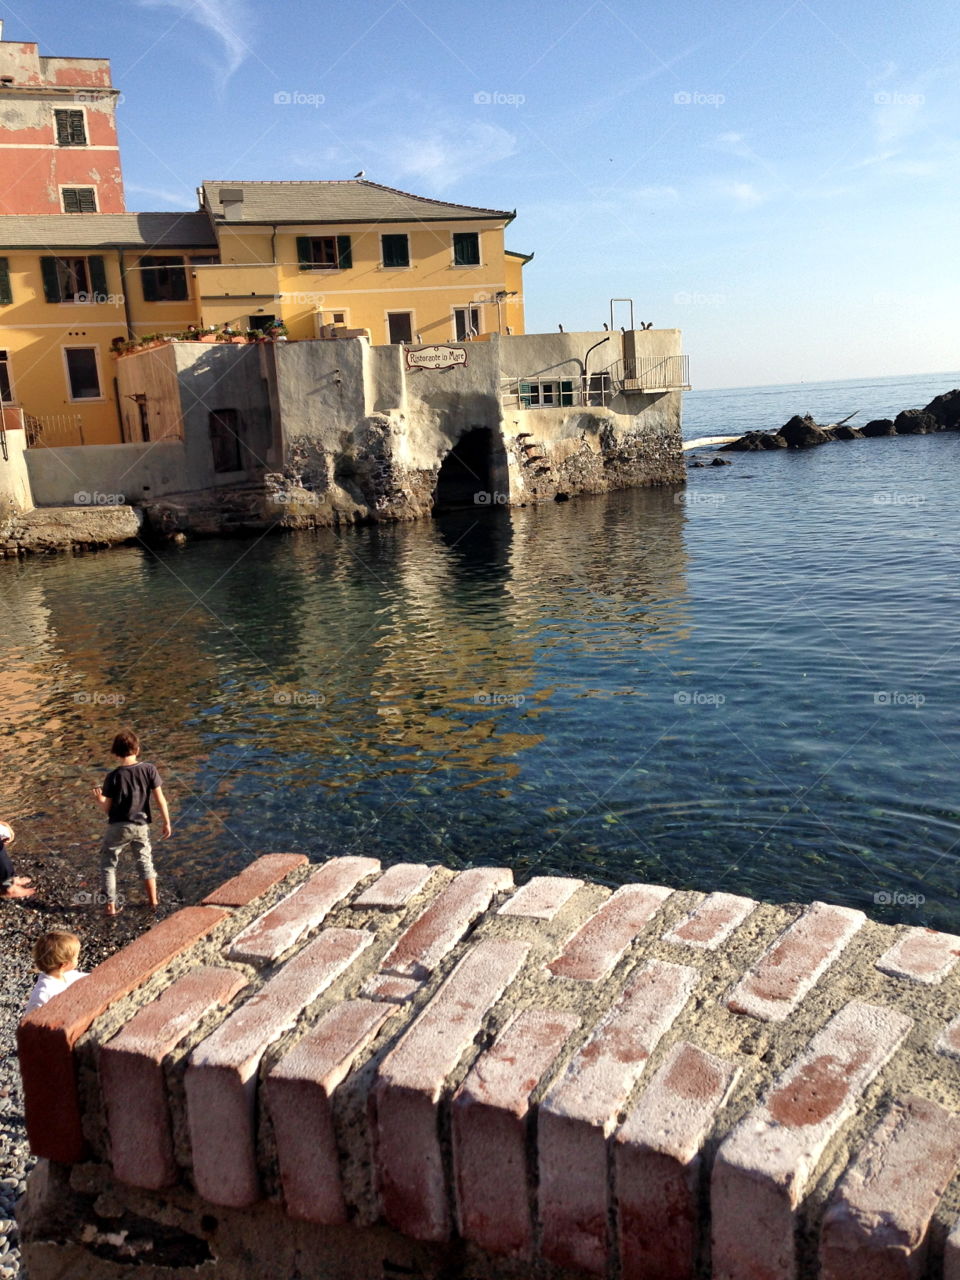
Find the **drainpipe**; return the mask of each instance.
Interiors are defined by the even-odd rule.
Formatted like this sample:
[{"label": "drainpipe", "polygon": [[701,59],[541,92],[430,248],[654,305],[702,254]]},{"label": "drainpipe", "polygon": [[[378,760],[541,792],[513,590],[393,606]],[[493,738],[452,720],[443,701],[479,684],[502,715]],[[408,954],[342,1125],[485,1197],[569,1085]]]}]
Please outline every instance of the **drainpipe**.
[{"label": "drainpipe", "polygon": [[134,336],[129,296],[127,286],[127,280],[124,251],[121,247],[117,246],[117,255],[121,284],[121,293],[123,298],[124,314],[128,340],[132,340]]},{"label": "drainpipe", "polygon": [[602,345],[610,340],[610,335],[608,335],[591,346],[587,351],[583,359],[582,365],[584,385],[584,394],[588,394],[587,367],[588,359],[593,350]]}]

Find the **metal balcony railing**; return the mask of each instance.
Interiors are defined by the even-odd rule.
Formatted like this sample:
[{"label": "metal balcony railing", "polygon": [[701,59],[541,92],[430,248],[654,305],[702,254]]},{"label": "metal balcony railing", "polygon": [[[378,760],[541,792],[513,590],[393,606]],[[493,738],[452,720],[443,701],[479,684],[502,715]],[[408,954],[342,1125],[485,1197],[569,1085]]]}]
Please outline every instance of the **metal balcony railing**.
[{"label": "metal balcony railing", "polygon": [[571,377],[528,377],[509,380],[502,388],[501,398],[504,408],[529,409],[542,409],[591,406],[606,406],[615,392],[608,370],[604,370],[587,376],[579,375]]},{"label": "metal balcony railing", "polygon": [[677,390],[690,390],[689,369],[689,355],[681,354],[659,357],[644,357],[631,361],[617,361],[609,370],[614,383],[619,391],[625,394],[656,393]]}]

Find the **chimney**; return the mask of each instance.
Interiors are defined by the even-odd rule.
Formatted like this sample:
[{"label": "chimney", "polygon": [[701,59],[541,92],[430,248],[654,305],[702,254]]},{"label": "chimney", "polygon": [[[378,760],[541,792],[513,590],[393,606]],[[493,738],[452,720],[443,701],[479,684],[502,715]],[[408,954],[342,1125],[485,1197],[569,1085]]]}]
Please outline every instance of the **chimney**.
[{"label": "chimney", "polygon": [[244,194],[242,188],[219,188],[219,199],[223,212],[224,221],[237,221],[242,220]]}]

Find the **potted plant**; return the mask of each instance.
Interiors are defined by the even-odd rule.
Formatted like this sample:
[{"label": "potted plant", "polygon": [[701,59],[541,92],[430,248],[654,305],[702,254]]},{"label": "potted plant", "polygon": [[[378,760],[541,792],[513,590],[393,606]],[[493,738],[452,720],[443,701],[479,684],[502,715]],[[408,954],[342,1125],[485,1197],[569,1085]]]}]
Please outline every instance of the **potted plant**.
[{"label": "potted plant", "polygon": [[217,342],[219,335],[215,325],[200,333],[199,342],[209,344]]},{"label": "potted plant", "polygon": [[270,338],[276,341],[288,341],[288,333],[286,325],[282,322],[275,322],[269,326],[268,333]]}]

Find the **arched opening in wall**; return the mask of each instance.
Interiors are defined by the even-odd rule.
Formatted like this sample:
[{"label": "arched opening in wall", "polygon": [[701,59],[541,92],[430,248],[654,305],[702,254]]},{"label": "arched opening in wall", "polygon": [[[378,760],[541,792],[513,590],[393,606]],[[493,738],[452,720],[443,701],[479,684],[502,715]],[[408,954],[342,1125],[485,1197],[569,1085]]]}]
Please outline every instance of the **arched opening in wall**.
[{"label": "arched opening in wall", "polygon": [[433,510],[440,511],[466,507],[500,505],[506,502],[507,488],[506,455],[500,436],[488,427],[474,427],[465,432],[444,459],[439,471],[433,497]]}]

